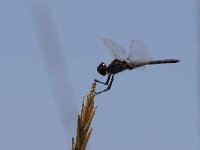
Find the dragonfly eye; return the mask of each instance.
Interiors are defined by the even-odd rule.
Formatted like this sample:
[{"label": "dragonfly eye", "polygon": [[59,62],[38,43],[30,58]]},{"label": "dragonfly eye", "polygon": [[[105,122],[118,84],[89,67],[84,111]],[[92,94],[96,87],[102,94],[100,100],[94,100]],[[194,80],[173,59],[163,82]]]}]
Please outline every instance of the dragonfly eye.
[{"label": "dragonfly eye", "polygon": [[98,73],[104,76],[107,74],[107,68],[105,63],[103,62],[100,64],[99,65],[97,68]]}]

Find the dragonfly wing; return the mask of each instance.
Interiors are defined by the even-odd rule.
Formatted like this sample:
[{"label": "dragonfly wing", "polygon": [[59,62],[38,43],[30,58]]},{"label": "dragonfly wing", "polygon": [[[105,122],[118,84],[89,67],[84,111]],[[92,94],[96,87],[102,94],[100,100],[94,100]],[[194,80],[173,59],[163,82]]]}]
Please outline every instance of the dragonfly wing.
[{"label": "dragonfly wing", "polygon": [[114,59],[123,60],[125,59],[126,55],[126,49],[125,49],[121,46],[115,42],[110,39],[106,38],[102,39],[102,41],[104,44],[108,49],[111,55]]},{"label": "dragonfly wing", "polygon": [[145,50],[143,42],[141,40],[135,39],[137,40],[132,40],[129,47],[128,53],[126,59],[129,63],[134,62],[144,62],[153,60],[150,56],[148,52]]}]

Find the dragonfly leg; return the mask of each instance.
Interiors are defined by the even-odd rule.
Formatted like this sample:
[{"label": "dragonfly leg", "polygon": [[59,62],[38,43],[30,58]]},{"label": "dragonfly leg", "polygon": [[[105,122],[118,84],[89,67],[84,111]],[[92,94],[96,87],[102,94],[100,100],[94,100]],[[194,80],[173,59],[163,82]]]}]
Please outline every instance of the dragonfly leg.
[{"label": "dragonfly leg", "polygon": [[105,85],[109,85],[108,84],[110,80],[111,75],[109,74],[106,82],[105,83],[100,81],[96,79],[94,81]]},{"label": "dragonfly leg", "polygon": [[111,78],[110,82],[106,89],[99,92],[96,92],[95,95],[97,95],[101,93],[105,92],[111,89],[112,84],[114,79],[114,73]]}]

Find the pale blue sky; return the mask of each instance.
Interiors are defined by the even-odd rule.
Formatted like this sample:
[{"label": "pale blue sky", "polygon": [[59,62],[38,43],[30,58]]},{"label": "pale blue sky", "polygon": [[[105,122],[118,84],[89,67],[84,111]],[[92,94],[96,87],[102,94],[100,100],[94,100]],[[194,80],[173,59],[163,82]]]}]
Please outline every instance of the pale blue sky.
[{"label": "pale blue sky", "polygon": [[[199,58],[199,29],[200,23],[199,16],[200,8],[198,0],[125,0],[121,1],[109,0],[96,1],[92,0],[79,1],[59,0],[24,0],[12,1],[0,0],[0,7],[0,92],[0,149],[5,150],[17,149],[24,150],[62,150],[71,149],[71,137],[76,135],[76,124],[77,114],[80,110],[83,95],[88,93],[94,78],[106,81],[106,77],[101,77],[96,71],[97,65],[103,61],[109,63],[112,59],[108,51],[101,41],[101,38],[107,37],[112,39],[127,49],[132,39],[141,39],[145,44],[146,48],[154,59],[175,58],[180,59],[181,63],[175,64],[151,66],[143,70],[127,71],[115,76],[114,82],[111,91],[100,95],[96,99],[97,111],[93,121],[93,132],[87,149],[102,150],[100,149],[129,150],[200,150],[200,129],[199,114],[200,110],[198,76]],[[97,85],[97,91],[102,90],[105,86]]]}]

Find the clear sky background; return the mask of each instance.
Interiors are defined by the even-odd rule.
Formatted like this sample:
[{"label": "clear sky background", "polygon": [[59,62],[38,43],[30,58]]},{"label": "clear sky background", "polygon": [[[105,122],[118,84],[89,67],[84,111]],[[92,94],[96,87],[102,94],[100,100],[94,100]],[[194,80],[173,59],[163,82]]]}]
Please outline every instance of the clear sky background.
[{"label": "clear sky background", "polygon": [[[200,150],[200,110],[198,77],[200,37],[200,3],[196,0],[125,0],[121,1],[111,0],[96,1],[92,0],[77,1],[61,0],[20,0],[16,1],[6,0],[0,0],[0,7],[0,112],[0,150],[36,150],[71,150],[71,137],[76,135],[76,124],[77,114],[80,110],[83,95],[88,93],[95,78],[106,81],[106,77],[101,77],[96,71],[97,65],[102,61],[109,63],[112,59],[108,51],[101,41],[101,38],[107,37],[112,39],[127,49],[132,39],[141,39],[145,44],[146,48],[154,59],[176,58],[180,59],[181,63],[151,66],[143,70],[127,71],[115,76],[114,82],[111,91],[100,95],[96,99],[97,111],[92,125],[93,132],[87,149],[100,150],[104,149],[123,150]],[[97,85],[97,91],[102,90],[105,86]]]}]

